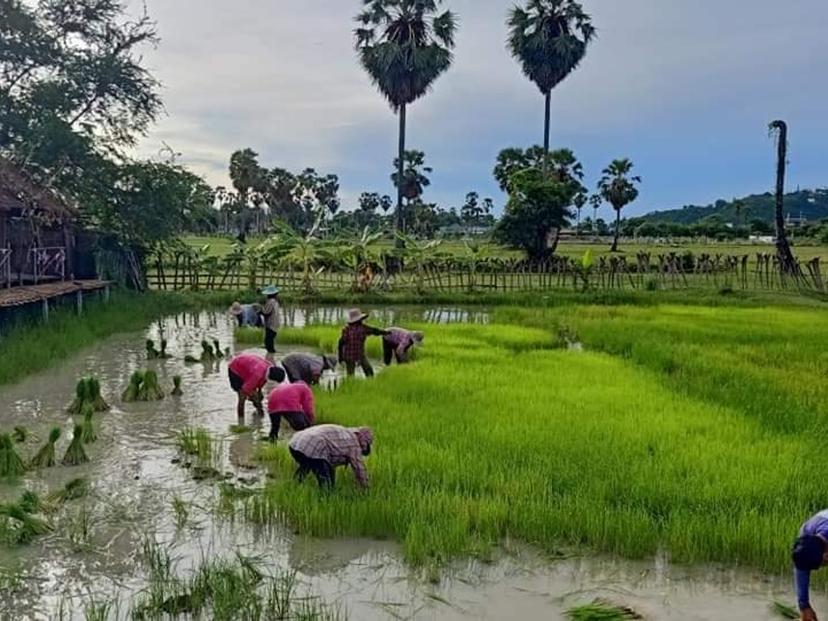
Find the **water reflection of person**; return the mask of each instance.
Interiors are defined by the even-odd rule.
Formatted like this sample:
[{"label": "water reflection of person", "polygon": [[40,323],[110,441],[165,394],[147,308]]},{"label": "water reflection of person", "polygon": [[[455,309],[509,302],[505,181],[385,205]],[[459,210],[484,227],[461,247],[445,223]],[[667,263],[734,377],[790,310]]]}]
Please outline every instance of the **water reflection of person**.
[{"label": "water reflection of person", "polygon": [[266,359],[256,355],[244,353],[237,356],[230,361],[228,368],[229,379],[232,390],[238,394],[237,412],[239,424],[243,424],[245,416],[245,405],[248,400],[252,402],[259,416],[264,418],[263,395],[262,391],[268,380],[280,383],[284,380],[286,375],[283,369]]},{"label": "water reflection of person", "polygon": [[828,563],[828,510],[824,510],[811,518],[803,525],[793,548],[792,556],[795,567],[795,577],[799,610],[801,621],[817,621],[817,616],[810,604],[809,592],[811,572],[820,568]]}]

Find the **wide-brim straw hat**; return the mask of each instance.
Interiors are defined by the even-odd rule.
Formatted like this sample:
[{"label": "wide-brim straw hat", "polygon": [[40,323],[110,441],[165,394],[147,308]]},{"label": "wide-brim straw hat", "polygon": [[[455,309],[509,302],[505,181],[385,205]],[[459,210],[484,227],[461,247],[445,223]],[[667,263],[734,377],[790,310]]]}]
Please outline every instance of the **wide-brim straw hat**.
[{"label": "wide-brim straw hat", "polygon": [[261,294],[267,296],[271,296],[280,294],[280,289],[274,285],[271,285],[261,290]]},{"label": "wide-brim straw hat", "polygon": [[365,319],[369,317],[369,314],[363,312],[359,309],[351,309],[348,313],[347,323],[351,324],[356,323]]},{"label": "wide-brim straw hat", "polygon": [[234,302],[231,306],[229,310],[230,315],[239,316],[243,314],[244,310],[242,306],[239,302]]}]

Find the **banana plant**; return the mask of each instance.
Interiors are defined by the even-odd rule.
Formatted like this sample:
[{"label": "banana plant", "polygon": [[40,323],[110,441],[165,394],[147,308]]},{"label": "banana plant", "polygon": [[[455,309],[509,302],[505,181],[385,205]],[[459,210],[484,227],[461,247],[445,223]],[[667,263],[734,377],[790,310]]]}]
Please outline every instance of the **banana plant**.
[{"label": "banana plant", "polygon": [[372,232],[367,225],[356,239],[337,242],[337,259],[350,269],[353,276],[352,287],[353,292],[365,292],[370,289],[373,282],[373,275],[370,267],[378,258],[378,253],[375,247],[376,242],[382,238],[383,233],[378,231]]},{"label": "banana plant", "polygon": [[414,268],[414,280],[415,288],[418,293],[424,293],[424,284],[426,272],[426,265],[439,255],[438,249],[442,244],[442,240],[431,240],[421,241],[408,235],[398,233],[397,236],[405,247],[397,249],[403,253],[403,257],[409,264],[413,264]]},{"label": "banana plant", "polygon": [[286,225],[279,226],[278,232],[273,235],[265,242],[265,256],[270,260],[289,269],[299,265],[302,273],[301,281],[302,291],[310,296],[314,291],[314,278],[324,272],[324,266],[317,267],[318,261],[330,259],[330,245],[317,237],[316,233],[321,222],[319,218],[308,234],[302,235]]},{"label": "banana plant", "polygon": [[483,244],[472,241],[464,241],[465,253],[464,260],[469,269],[468,292],[475,292],[477,285],[477,271],[480,263],[490,257],[492,253],[492,248],[490,244]]}]

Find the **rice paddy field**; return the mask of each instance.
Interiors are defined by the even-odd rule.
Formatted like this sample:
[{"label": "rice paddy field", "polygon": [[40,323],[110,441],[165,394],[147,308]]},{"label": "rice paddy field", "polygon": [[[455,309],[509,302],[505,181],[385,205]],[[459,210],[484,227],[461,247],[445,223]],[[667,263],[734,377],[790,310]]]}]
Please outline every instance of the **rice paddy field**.
[{"label": "rice paddy field", "polygon": [[[722,304],[714,307],[689,304],[512,306],[467,309],[408,307],[374,309],[374,323],[422,329],[427,337],[410,365],[382,368],[374,380],[345,379],[315,390],[320,421],[373,428],[377,439],[368,463],[371,490],[357,491],[350,472],[341,471],[332,494],[292,480],[293,464],[284,444],[258,442],[267,431],[256,421],[235,429],[235,396],[226,384],[226,359],[185,365],[184,355],[198,353],[200,340],[214,338],[234,351],[258,346],[260,333],[236,330],[224,313],[169,314],[139,330],[106,337],[44,371],[9,377],[1,392],[0,432],[25,425],[31,437],[16,447],[24,457],[36,451],[56,424],[64,430],[56,449],[59,462],[73,434],[67,408],[79,377],[96,376],[112,409],[95,416],[96,441],[87,447],[89,463],[27,472],[0,485],[0,499],[9,507],[25,489],[49,499],[76,478],[88,481],[88,492],[41,513],[48,530],[26,543],[0,547],[0,579],[5,588],[0,617],[39,618],[176,618],[502,619],[517,615],[529,619],[775,619],[792,599],[788,549],[802,521],[828,504],[820,474],[828,465],[822,446],[828,415],[828,326],[822,305]],[[344,307],[286,311],[278,356],[293,350],[334,352]],[[122,403],[120,398],[134,370],[153,369],[166,391],[180,375],[185,395],[147,403]],[[145,339],[169,339],[170,359],[146,361]],[[823,580],[816,579],[816,610],[828,610]],[[370,357],[380,359],[380,342],[369,342]]]}]

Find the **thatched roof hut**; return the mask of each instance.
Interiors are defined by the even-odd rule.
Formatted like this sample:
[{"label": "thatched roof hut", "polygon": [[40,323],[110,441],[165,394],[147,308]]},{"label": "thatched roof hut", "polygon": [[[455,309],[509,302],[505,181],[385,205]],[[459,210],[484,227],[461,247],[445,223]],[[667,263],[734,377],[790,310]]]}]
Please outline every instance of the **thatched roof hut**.
[{"label": "thatched roof hut", "polygon": [[77,210],[55,191],[47,189],[38,184],[27,172],[7,159],[0,158],[0,212],[10,212],[15,211],[23,217],[31,217],[36,216],[42,221],[54,223],[63,223],[75,220],[78,215]]}]

